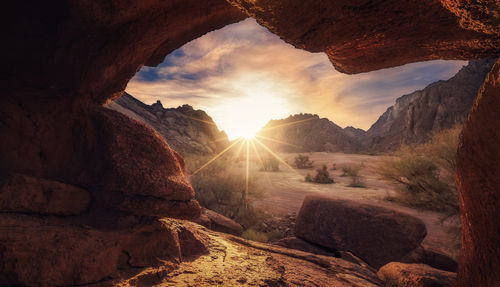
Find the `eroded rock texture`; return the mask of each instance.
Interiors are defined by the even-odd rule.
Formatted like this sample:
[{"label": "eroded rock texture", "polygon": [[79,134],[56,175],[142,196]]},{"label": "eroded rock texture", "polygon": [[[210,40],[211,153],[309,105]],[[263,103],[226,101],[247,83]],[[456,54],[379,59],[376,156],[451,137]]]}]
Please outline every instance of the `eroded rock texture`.
[{"label": "eroded rock texture", "polygon": [[358,73],[396,66],[411,62],[435,59],[476,59],[498,54],[500,50],[500,32],[499,17],[500,5],[497,1],[437,0],[415,1],[379,1],[361,0],[323,1],[319,0],[309,1],[297,1],[293,0],[279,1],[227,0],[245,11],[268,29],[296,47],[314,52],[325,52],[337,70],[347,73]]},{"label": "eroded rock texture", "polygon": [[459,286],[496,286],[500,281],[500,228],[500,128],[500,59],[493,67],[480,90],[477,98],[463,129],[457,157],[457,183],[460,193],[461,220],[463,225],[461,258],[459,264],[458,280]]}]

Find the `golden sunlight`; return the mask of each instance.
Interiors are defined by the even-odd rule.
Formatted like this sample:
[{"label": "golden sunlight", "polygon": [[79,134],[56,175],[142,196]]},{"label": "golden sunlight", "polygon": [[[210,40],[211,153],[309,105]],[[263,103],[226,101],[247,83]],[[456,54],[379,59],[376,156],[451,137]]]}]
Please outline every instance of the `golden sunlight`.
[{"label": "golden sunlight", "polygon": [[287,107],[288,104],[282,90],[271,81],[237,81],[233,84],[233,88],[240,96],[223,101],[214,109],[207,109],[220,129],[225,131],[229,139],[233,140],[240,137],[250,139],[270,120],[274,118],[283,118],[288,116],[292,112]]}]

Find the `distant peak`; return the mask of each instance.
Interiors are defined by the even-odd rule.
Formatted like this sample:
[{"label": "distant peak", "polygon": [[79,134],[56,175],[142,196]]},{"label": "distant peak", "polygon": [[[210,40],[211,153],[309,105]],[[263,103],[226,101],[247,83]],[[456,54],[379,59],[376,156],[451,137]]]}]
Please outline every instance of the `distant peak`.
[{"label": "distant peak", "polygon": [[163,109],[163,106],[160,100],[157,100],[156,103],[152,104],[151,106],[154,108],[159,108]]}]

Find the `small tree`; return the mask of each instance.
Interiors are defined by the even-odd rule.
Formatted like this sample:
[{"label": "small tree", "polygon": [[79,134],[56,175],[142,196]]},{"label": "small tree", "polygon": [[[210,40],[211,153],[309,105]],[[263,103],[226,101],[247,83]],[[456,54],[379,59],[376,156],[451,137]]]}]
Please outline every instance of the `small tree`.
[{"label": "small tree", "polygon": [[294,164],[296,168],[301,169],[311,168],[313,165],[313,161],[310,160],[308,156],[300,154],[299,154],[295,157],[294,162]]},{"label": "small tree", "polygon": [[325,165],[324,165],[320,168],[316,169],[316,174],[313,179],[309,174],[306,175],[305,180],[307,182],[313,182],[323,184],[329,184],[334,183],[334,180],[330,177],[327,166]]}]

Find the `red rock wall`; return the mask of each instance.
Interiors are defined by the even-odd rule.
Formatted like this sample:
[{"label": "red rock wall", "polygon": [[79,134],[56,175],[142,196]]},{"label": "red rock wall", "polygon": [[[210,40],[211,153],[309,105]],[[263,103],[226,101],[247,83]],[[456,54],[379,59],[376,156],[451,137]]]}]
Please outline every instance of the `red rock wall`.
[{"label": "red rock wall", "polygon": [[458,276],[459,280],[459,286],[498,286],[500,282],[500,148],[500,61],[499,59],[487,77],[481,89],[462,131],[457,160],[457,180],[460,196],[461,217],[463,226],[462,245]]},{"label": "red rock wall", "polygon": [[[377,1],[372,0],[306,1],[286,0],[282,1],[266,0],[259,1],[247,0],[227,0],[245,11],[261,24],[295,47],[314,52],[325,52],[336,69],[345,73],[357,73],[401,65],[412,62],[435,59],[475,59],[498,54],[500,50],[498,16],[500,5],[497,1],[428,0],[422,1],[401,0]],[[465,2],[475,2],[474,12],[467,14],[472,5]]]}]

